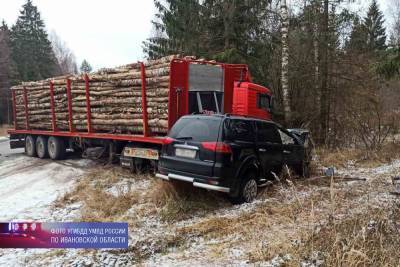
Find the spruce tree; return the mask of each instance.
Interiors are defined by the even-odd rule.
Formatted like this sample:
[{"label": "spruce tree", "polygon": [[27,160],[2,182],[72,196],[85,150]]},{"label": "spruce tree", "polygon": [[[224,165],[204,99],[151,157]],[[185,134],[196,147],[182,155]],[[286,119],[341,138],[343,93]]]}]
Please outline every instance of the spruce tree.
[{"label": "spruce tree", "polygon": [[88,61],[85,59],[84,59],[81,64],[80,69],[81,73],[90,73],[92,70],[92,68]]},{"label": "spruce tree", "polygon": [[144,43],[144,51],[150,59],[177,53],[211,59],[215,59],[220,62],[233,63],[245,63],[249,64],[256,82],[266,82],[268,70],[271,52],[271,37],[266,22],[268,10],[268,1],[251,0],[247,1],[237,0],[154,0],[155,4],[158,10],[155,21],[152,22],[156,33]]},{"label": "spruce tree", "polygon": [[360,20],[359,16],[356,16],[353,21],[352,24],[352,30],[348,41],[346,44],[346,50],[349,51],[357,51],[362,52],[366,50],[367,48],[367,34],[364,26],[360,21]]},{"label": "spruce tree", "polygon": [[10,31],[6,23],[3,21],[0,27],[0,124],[5,123],[10,123],[12,119],[11,101],[10,90],[10,86],[14,84],[15,74],[14,64],[13,64],[10,53],[9,40]]},{"label": "spruce tree", "polygon": [[45,25],[36,6],[32,4],[31,0],[27,0],[27,2],[23,5],[16,23],[11,29],[10,38],[12,57],[15,63],[21,80],[27,81],[44,79],[53,76],[57,74],[57,65],[53,51],[45,29]]},{"label": "spruce tree", "polygon": [[367,15],[364,19],[363,25],[366,35],[366,44],[369,51],[375,51],[384,50],[386,47],[386,31],[383,25],[385,20],[383,14],[379,8],[376,0],[372,0],[372,2],[368,10]]},{"label": "spruce tree", "polygon": [[156,33],[144,43],[144,51],[148,56],[150,58],[156,58],[170,54],[179,53],[190,55],[198,55],[202,54],[201,47],[201,39],[204,35],[200,14],[201,6],[198,0],[168,0],[164,1],[154,0],[155,5],[158,11],[156,15],[156,20],[152,21],[153,27]]}]

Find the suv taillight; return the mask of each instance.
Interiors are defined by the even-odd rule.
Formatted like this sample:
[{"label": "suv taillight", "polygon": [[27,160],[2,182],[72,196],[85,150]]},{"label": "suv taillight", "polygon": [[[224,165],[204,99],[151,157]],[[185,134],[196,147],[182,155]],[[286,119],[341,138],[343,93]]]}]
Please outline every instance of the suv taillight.
[{"label": "suv taillight", "polygon": [[219,153],[223,153],[230,154],[232,153],[231,147],[227,144],[222,142],[201,142],[202,146],[204,149]]},{"label": "suv taillight", "polygon": [[163,139],[163,145],[168,145],[175,141],[176,140],[170,137],[167,137]]}]

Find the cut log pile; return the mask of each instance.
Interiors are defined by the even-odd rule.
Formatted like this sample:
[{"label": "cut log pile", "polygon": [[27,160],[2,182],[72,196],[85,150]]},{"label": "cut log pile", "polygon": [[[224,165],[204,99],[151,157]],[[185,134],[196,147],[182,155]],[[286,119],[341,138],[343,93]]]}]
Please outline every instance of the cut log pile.
[{"label": "cut log pile", "polygon": [[[114,68],[101,69],[97,72],[88,75],[89,81],[89,94],[91,115],[90,119],[92,129],[97,132],[133,134],[143,134],[142,89],[141,63],[136,63]],[[55,121],[57,130],[69,130],[69,117],[67,87],[67,79],[70,79],[71,87],[72,125],[76,131],[88,131],[88,119],[86,95],[85,75],[57,77],[35,82],[24,82],[20,85],[10,88],[15,91],[17,129],[26,129],[26,116],[24,90],[26,90],[28,121],[30,129],[41,130],[52,130],[51,93],[50,86],[53,82]],[[144,62],[145,72],[146,99],[149,131],[154,135],[161,135],[166,133],[168,128],[168,102],[170,71],[170,61],[180,56],[172,55],[161,59]]]}]

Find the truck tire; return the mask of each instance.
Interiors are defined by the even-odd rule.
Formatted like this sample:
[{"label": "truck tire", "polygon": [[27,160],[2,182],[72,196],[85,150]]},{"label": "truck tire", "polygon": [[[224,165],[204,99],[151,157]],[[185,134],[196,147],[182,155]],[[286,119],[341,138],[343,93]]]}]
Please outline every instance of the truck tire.
[{"label": "truck tire", "polygon": [[30,135],[27,135],[25,139],[25,152],[28,156],[32,157],[36,157],[37,156],[36,147],[36,138],[34,136]]},{"label": "truck tire", "polygon": [[65,144],[64,140],[58,137],[51,136],[48,140],[48,150],[50,158],[54,160],[59,160],[64,159],[66,150]]},{"label": "truck tire", "polygon": [[48,148],[48,142],[47,137],[43,136],[38,136],[36,140],[36,149],[38,157],[44,159],[42,158],[47,158],[49,157]]},{"label": "truck tire", "polygon": [[244,175],[242,180],[239,186],[239,192],[238,196],[234,197],[231,197],[230,201],[234,204],[250,203],[254,201],[257,195],[258,191],[258,187],[256,178],[256,174],[253,172],[249,172]]}]

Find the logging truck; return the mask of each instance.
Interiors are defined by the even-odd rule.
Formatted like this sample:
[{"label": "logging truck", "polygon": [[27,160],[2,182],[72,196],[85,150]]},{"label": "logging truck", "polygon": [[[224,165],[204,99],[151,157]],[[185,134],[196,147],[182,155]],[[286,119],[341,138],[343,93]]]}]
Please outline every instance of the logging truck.
[{"label": "logging truck", "polygon": [[139,171],[157,164],[161,148],[169,130],[180,117],[190,114],[200,114],[229,113],[269,120],[272,95],[269,89],[253,83],[247,65],[241,64],[226,64],[175,56],[171,56],[157,60],[135,63],[111,69],[102,69],[95,73],[57,77],[37,82],[26,82],[11,88],[11,92],[13,104],[14,128],[9,130],[11,148],[24,148],[27,156],[59,160],[63,159],[69,150],[80,151],[84,157],[108,157],[110,161],[118,160],[122,166]]}]

